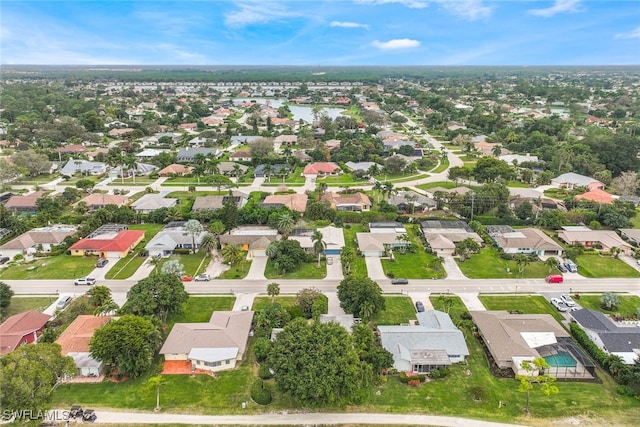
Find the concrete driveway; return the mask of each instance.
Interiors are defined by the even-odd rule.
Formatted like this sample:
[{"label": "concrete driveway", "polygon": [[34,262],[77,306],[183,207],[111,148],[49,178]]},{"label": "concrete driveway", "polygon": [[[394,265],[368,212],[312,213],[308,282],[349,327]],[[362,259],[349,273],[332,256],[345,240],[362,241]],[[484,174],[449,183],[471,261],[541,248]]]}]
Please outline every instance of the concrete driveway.
[{"label": "concrete driveway", "polygon": [[365,257],[365,261],[368,273],[368,277],[375,281],[384,280],[389,280],[384,273],[381,262],[381,259],[377,257]]},{"label": "concrete driveway", "polygon": [[268,259],[268,257],[264,256],[258,256],[253,258],[249,271],[246,277],[247,280],[266,280],[264,273]]},{"label": "concrete driveway", "polygon": [[453,256],[443,256],[443,266],[447,274],[446,280],[469,280],[462,272],[456,262]]},{"label": "concrete driveway", "polygon": [[[341,280],[344,278],[341,261],[339,255],[331,255],[327,257],[327,264],[326,266],[327,270],[327,274],[326,279],[337,280]],[[333,259],[330,265],[328,261],[329,258]]]},{"label": "concrete driveway", "polygon": [[340,302],[337,296],[337,292],[324,292],[328,299],[328,313],[326,314],[333,315],[341,315],[345,314],[344,310],[340,306]]},{"label": "concrete driveway", "polygon": [[251,310],[253,304],[254,298],[259,294],[255,293],[238,293],[233,295],[236,297],[232,311],[241,311],[243,306],[247,306]]}]

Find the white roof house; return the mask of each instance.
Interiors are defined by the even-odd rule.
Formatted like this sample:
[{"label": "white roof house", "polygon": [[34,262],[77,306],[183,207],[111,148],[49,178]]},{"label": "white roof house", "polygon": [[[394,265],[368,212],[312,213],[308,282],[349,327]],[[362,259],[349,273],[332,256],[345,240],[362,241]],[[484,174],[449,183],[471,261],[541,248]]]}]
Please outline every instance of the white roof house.
[{"label": "white roof house", "polygon": [[159,194],[145,194],[139,199],[134,202],[130,205],[132,209],[139,213],[147,213],[163,208],[170,208],[176,206],[178,199],[174,198],[165,198]]},{"label": "white roof house", "polygon": [[108,168],[106,164],[101,162],[93,162],[82,159],[76,159],[70,158],[64,166],[60,170],[60,174],[63,175],[71,176],[77,173],[88,175],[100,175],[106,173]]}]

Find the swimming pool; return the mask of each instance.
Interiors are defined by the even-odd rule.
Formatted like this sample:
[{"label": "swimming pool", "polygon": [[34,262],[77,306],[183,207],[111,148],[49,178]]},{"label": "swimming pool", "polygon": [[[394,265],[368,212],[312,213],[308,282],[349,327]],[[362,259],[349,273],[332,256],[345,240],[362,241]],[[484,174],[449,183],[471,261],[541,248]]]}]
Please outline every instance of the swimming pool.
[{"label": "swimming pool", "polygon": [[544,357],[545,361],[552,367],[577,367],[577,362],[569,353],[561,351],[554,355]]}]

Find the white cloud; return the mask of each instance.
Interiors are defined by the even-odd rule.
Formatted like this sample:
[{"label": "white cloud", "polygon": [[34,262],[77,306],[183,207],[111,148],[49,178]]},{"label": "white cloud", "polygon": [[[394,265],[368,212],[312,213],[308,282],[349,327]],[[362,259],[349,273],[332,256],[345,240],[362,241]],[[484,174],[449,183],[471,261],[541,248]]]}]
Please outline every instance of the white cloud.
[{"label": "white cloud", "polygon": [[640,38],[640,26],[629,32],[625,33],[619,33],[615,35],[616,40],[617,39],[631,39]]},{"label": "white cloud", "polygon": [[551,17],[561,13],[575,13],[580,11],[579,5],[582,0],[555,0],[555,3],[551,6],[547,8],[539,9],[532,9],[527,12],[533,15],[544,17]]},{"label": "white cloud", "polygon": [[494,8],[485,5],[482,0],[434,0],[443,7],[443,8],[459,18],[467,19],[473,21],[486,18],[490,16]]},{"label": "white cloud", "polygon": [[369,29],[369,25],[352,22],[332,21],[330,24],[331,27],[350,28],[360,28]]},{"label": "white cloud", "polygon": [[241,27],[252,24],[262,24],[282,18],[299,16],[299,14],[288,10],[284,5],[273,2],[260,2],[247,1],[237,3],[239,10],[225,14],[225,24],[232,27]]},{"label": "white cloud", "polygon": [[420,9],[428,7],[428,1],[412,0],[355,0],[356,3],[367,4],[379,5],[386,4],[400,4],[404,6],[409,8]]},{"label": "white cloud", "polygon": [[372,46],[384,51],[406,49],[418,47],[422,44],[419,41],[406,38],[401,39],[395,39],[383,42],[377,40],[371,43]]}]

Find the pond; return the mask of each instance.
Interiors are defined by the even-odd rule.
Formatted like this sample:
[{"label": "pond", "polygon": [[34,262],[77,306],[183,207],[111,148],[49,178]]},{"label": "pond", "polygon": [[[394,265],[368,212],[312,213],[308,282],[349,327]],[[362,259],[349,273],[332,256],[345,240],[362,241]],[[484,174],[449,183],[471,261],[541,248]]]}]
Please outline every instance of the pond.
[{"label": "pond", "polygon": [[[254,101],[260,104],[268,105],[276,109],[285,104],[288,100],[281,98],[232,98],[230,100],[235,106],[247,101]],[[289,105],[289,108],[293,115],[293,119],[297,121],[302,120],[310,124],[313,120],[313,107],[296,105]],[[339,117],[344,110],[343,108],[329,107],[323,107],[322,112],[326,114],[333,119]]]}]

